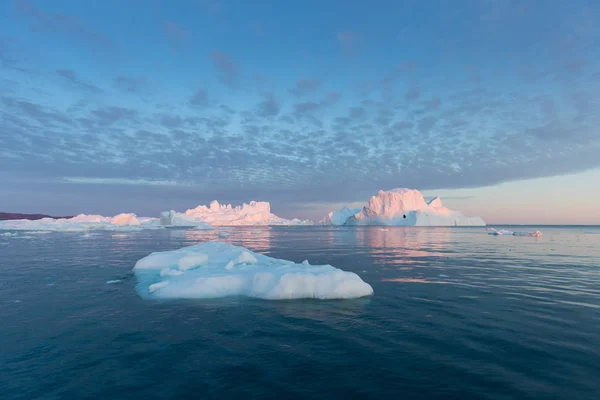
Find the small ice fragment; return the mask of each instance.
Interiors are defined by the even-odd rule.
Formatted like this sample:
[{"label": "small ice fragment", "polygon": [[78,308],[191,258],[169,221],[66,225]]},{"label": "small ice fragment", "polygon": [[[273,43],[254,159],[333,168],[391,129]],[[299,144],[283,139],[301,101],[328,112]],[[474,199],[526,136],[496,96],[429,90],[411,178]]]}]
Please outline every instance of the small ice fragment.
[{"label": "small ice fragment", "polygon": [[110,280],[106,281],[106,284],[114,284],[122,282],[122,280],[118,279],[114,280]]},{"label": "small ice fragment", "polygon": [[251,234],[260,234],[264,232],[261,230],[253,230],[252,229]]},{"label": "small ice fragment", "polygon": [[305,260],[301,263],[304,265],[310,265],[308,261],[309,260]]},{"label": "small ice fragment", "polygon": [[450,276],[444,274],[440,274],[439,277],[441,277],[446,278]]},{"label": "small ice fragment", "polygon": [[227,232],[221,232],[217,235],[220,237],[225,238],[227,238],[231,235]]},{"label": "small ice fragment", "polygon": [[229,270],[233,268],[234,267],[234,263],[233,261],[229,261],[225,267],[226,270]]},{"label": "small ice fragment", "polygon": [[150,285],[149,288],[149,292],[152,293],[153,293],[158,290],[167,286],[170,283],[167,281],[163,281]]}]

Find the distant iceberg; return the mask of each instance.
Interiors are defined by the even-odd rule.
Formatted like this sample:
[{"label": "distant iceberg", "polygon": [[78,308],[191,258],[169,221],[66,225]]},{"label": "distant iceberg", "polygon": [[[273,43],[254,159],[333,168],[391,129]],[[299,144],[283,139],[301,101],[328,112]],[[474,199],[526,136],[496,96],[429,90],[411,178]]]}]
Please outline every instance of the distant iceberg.
[{"label": "distant iceberg", "polygon": [[257,254],[245,248],[220,242],[209,242],[182,248],[178,250],[152,253],[138,261],[133,269],[138,281],[137,289],[142,297],[169,298],[217,298],[231,296],[243,296],[273,300],[306,298],[325,299],[347,299],[373,295],[373,288],[361,279],[357,274],[341,270],[329,265],[309,265],[306,261],[301,264]]},{"label": "distant iceberg", "polygon": [[240,206],[232,207],[231,204],[226,205],[222,205],[215,199],[209,206],[201,205],[193,209],[189,209],[184,213],[178,213],[174,211],[163,212],[160,219],[161,225],[186,226],[197,226],[202,223],[212,226],[245,226],[268,225],[282,225],[286,226],[297,225],[312,225],[311,221],[295,219],[290,220],[279,217],[271,213],[270,202],[263,202],[251,201]]},{"label": "distant iceberg", "polygon": [[158,218],[138,218],[134,213],[123,213],[112,217],[107,217],[99,215],[93,215],[81,214],[72,218],[62,219],[45,218],[37,220],[16,220],[0,221],[0,230],[16,230],[39,231],[67,231],[116,230],[132,231],[144,229],[155,229],[160,227]]},{"label": "distant iceberg", "polygon": [[312,221],[296,219],[288,220],[271,213],[270,208],[270,203],[253,201],[248,204],[245,203],[241,206],[222,205],[214,200],[208,207],[203,205],[190,209],[183,213],[171,210],[162,212],[158,218],[140,217],[132,213],[122,213],[112,217],[97,215],[81,214],[75,217],[64,219],[45,218],[37,220],[14,220],[0,221],[0,230],[70,231],[109,230],[129,230],[156,229],[174,227],[202,229],[210,229],[214,226],[233,226],[278,225],[288,226],[303,225],[312,225]]},{"label": "distant iceberg", "polygon": [[380,191],[374,196],[360,209],[351,209],[346,206],[340,210],[328,214],[320,223],[328,225],[379,225],[402,226],[486,226],[485,222],[479,217],[468,217],[457,211],[453,211],[445,207],[438,196],[427,203],[420,191],[414,189],[398,188],[387,191]]},{"label": "distant iceberg", "polygon": [[515,232],[507,230],[497,230],[494,228],[488,228],[488,233],[489,235],[498,236],[518,236],[539,237],[543,234],[539,231],[531,232]]}]

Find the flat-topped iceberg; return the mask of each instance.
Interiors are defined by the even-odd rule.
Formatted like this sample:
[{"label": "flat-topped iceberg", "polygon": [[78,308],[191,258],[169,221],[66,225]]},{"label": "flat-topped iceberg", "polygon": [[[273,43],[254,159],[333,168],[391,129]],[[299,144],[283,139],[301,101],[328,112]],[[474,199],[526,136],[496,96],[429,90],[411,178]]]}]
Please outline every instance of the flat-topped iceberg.
[{"label": "flat-topped iceberg", "polygon": [[307,298],[324,299],[342,299],[357,298],[372,295],[374,290],[356,274],[338,269],[328,265],[309,265],[306,261],[300,265],[290,261],[272,258],[252,252],[246,248],[220,242],[208,242],[171,251],[155,252],[139,260],[133,269],[138,281],[137,290],[142,297],[169,298],[217,298],[231,296],[243,296],[274,300]]},{"label": "flat-topped iceberg", "polygon": [[157,218],[138,218],[136,214],[128,213],[123,213],[112,217],[107,217],[99,215],[93,215],[81,214],[72,218],[62,219],[45,218],[37,220],[16,220],[0,221],[0,230],[17,230],[40,231],[77,231],[100,230],[130,230],[152,229],[161,228]]},{"label": "flat-topped iceberg", "polygon": [[417,189],[398,188],[387,191],[380,191],[367,202],[361,209],[355,210],[345,207],[340,210],[328,214],[320,223],[330,225],[382,225],[405,226],[485,226],[485,222],[479,217],[468,217],[457,211],[453,211],[445,207],[438,196],[427,203],[423,196]]},{"label": "flat-topped iceberg", "polygon": [[222,205],[215,199],[209,206],[201,205],[193,209],[189,209],[184,213],[178,213],[174,211],[165,212],[161,214],[161,224],[167,226],[171,225],[176,226],[197,226],[202,223],[214,226],[241,226],[264,225],[282,225],[286,226],[295,225],[306,225],[313,224],[309,221],[304,221],[297,219],[290,220],[279,217],[271,212],[269,202],[259,202],[253,201],[233,208],[231,204],[226,205]]}]

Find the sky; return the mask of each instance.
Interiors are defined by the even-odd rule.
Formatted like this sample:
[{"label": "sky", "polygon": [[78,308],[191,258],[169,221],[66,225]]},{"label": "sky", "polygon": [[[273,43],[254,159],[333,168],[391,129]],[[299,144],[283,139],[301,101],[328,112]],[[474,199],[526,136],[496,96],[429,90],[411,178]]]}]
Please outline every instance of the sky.
[{"label": "sky", "polygon": [[280,216],[317,219],[343,204],[362,204],[378,190],[405,187],[420,189],[427,196],[441,195],[447,205],[493,223],[600,224],[600,23],[600,2],[576,0],[371,1],[119,0],[87,1],[65,0],[0,0],[0,211],[64,214],[133,212],[149,217],[169,208],[180,211],[213,201],[238,204],[252,200],[271,201],[273,211]]}]

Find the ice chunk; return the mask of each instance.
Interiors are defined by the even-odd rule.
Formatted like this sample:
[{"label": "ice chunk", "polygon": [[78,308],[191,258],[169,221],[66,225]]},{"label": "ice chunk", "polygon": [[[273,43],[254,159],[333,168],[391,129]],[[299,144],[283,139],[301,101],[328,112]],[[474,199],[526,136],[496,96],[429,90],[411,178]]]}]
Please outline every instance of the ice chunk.
[{"label": "ice chunk", "polygon": [[[289,261],[271,258],[251,251],[245,248],[220,242],[208,242],[171,251],[153,253],[139,260],[133,269],[138,281],[137,291],[143,296],[166,298],[210,298],[230,296],[244,296],[268,299],[296,299],[300,298],[337,299],[355,298],[372,295],[374,290],[355,273],[340,270],[329,265],[317,265],[299,264]],[[161,273],[166,269],[179,269],[183,260],[202,260],[201,268],[186,268],[177,276]],[[196,266],[197,261],[189,263]]]},{"label": "ice chunk", "polygon": [[543,235],[540,231],[530,232],[515,232],[507,230],[497,230],[494,228],[488,228],[488,231],[487,229],[489,235],[500,236],[519,236],[538,237]]},{"label": "ice chunk", "polygon": [[122,280],[118,279],[114,280],[110,280],[106,281],[106,284],[116,284],[122,282]]},{"label": "ice chunk", "polygon": [[399,188],[386,191],[380,190],[376,195],[371,197],[362,209],[355,210],[345,207],[338,211],[330,213],[320,222],[329,225],[381,225],[404,226],[485,226],[485,222],[480,217],[468,217],[457,211],[453,211],[443,206],[441,199],[437,197],[426,204],[423,196],[418,190],[403,188]]},{"label": "ice chunk", "polygon": [[221,232],[217,235],[220,237],[225,238],[227,238],[231,235],[227,232]]},{"label": "ice chunk", "polygon": [[252,229],[251,234],[261,234],[264,232],[261,230],[253,230]]}]

